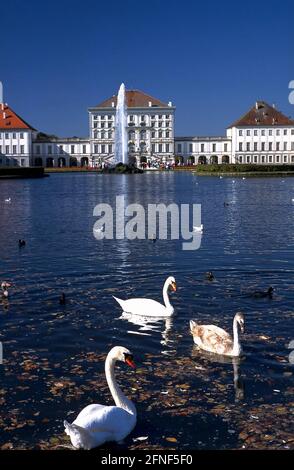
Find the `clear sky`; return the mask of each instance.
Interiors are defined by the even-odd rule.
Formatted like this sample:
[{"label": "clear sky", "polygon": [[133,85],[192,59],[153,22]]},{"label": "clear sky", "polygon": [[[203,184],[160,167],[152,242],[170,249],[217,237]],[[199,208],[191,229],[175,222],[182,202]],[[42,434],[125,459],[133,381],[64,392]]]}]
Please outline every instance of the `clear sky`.
[{"label": "clear sky", "polygon": [[4,97],[14,110],[39,130],[61,136],[88,136],[88,108],[116,93],[121,81],[126,84],[127,89],[139,89],[165,101],[171,100],[176,107],[176,135],[222,135],[229,124],[245,112],[259,98],[274,104],[287,115],[294,115],[294,106],[288,103],[289,80],[294,80],[294,0],[225,0],[221,1],[211,0],[120,0],[53,0],[49,1],[31,0],[11,0],[1,3],[0,79],[4,85]]}]

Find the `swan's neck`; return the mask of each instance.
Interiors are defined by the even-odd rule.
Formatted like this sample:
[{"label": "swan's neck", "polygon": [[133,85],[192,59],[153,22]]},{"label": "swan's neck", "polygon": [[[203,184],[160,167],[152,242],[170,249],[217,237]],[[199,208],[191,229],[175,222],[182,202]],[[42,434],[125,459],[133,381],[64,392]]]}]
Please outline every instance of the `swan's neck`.
[{"label": "swan's neck", "polygon": [[168,308],[172,308],[172,306],[169,300],[168,291],[169,284],[166,281],[163,288],[163,297],[164,303],[167,309]]},{"label": "swan's neck", "polygon": [[236,318],[234,318],[233,325],[233,354],[235,355],[239,355],[241,348],[239,340],[238,325]]},{"label": "swan's neck", "polygon": [[122,408],[131,414],[136,415],[136,409],[134,405],[124,394],[118,385],[116,381],[114,371],[114,367],[117,359],[108,356],[106,360],[105,367],[105,373],[108,385],[113,398],[116,405],[117,406]]}]

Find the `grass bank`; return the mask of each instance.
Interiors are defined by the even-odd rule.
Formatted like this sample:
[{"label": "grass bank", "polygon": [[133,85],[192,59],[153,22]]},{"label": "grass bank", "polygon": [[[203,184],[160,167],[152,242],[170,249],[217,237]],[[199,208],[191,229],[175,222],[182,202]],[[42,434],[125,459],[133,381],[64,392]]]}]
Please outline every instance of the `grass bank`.
[{"label": "grass bank", "polygon": [[236,164],[206,164],[202,165],[179,167],[175,167],[175,170],[189,170],[195,172],[199,175],[224,175],[245,176],[243,175],[252,176],[294,176],[294,165],[270,165]]}]

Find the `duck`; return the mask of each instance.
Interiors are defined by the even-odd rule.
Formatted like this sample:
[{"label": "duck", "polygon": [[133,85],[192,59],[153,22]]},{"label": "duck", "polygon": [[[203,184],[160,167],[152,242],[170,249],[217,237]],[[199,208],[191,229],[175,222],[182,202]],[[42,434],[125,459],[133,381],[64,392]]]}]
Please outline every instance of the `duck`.
[{"label": "duck", "polygon": [[2,297],[4,298],[8,298],[9,294],[8,288],[11,287],[11,284],[5,281],[4,280],[1,284],[2,293]]},{"label": "duck", "polygon": [[215,278],[214,274],[211,272],[206,272],[205,274],[205,278],[210,281],[213,281]]},{"label": "duck", "polygon": [[109,406],[98,404],[92,404],[85,407],[71,424],[68,421],[64,420],[65,433],[69,436],[73,447],[79,449],[89,450],[102,445],[106,442],[113,441],[120,442],[134,429],[137,419],[137,414],[135,405],[124,394],[118,385],[115,379],[114,369],[117,361],[120,361],[135,369],[133,355],[129,349],[121,346],[115,346],[108,353],[105,363],[105,373],[108,386],[116,406]]},{"label": "duck", "polygon": [[26,241],[22,239],[19,239],[18,243],[20,248],[25,246],[26,245]]},{"label": "duck", "polygon": [[272,298],[274,290],[275,289],[271,286],[265,291],[255,291],[251,294],[250,295],[255,298]]},{"label": "duck", "polygon": [[169,300],[168,292],[169,288],[176,292],[177,288],[175,279],[173,276],[169,276],[166,280],[163,287],[163,295],[164,305],[152,299],[142,298],[134,298],[126,300],[120,299],[114,296],[113,297],[120,305],[123,311],[134,315],[161,317],[165,317],[172,316],[174,312],[174,309]]},{"label": "duck", "polygon": [[224,207],[230,206],[229,205],[229,203],[228,202],[224,202]]},{"label": "duck", "polygon": [[203,233],[204,228],[202,223],[200,226],[193,226],[193,230],[194,232]]},{"label": "duck", "polygon": [[242,334],[244,331],[244,316],[242,312],[237,312],[234,317],[233,324],[233,337],[223,329],[213,325],[198,325],[194,320],[190,320],[190,330],[195,344],[201,349],[220,355],[233,357],[237,357],[241,355],[242,351],[241,345],[239,340],[238,325],[239,323]]},{"label": "duck", "polygon": [[66,303],[66,297],[64,292],[62,293],[61,294],[59,300],[59,304],[61,305],[65,305]]}]

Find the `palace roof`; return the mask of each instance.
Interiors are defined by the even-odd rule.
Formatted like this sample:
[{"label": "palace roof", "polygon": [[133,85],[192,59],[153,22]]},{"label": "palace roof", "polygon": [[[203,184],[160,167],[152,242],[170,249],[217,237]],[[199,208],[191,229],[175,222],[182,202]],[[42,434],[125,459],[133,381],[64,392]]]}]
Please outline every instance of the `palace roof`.
[{"label": "palace roof", "polygon": [[[150,107],[165,107],[163,108],[169,107],[169,104],[161,101],[145,93],[138,90],[126,90],[126,101],[127,107],[131,108]],[[97,108],[112,107],[113,101],[116,108],[117,100],[117,95],[113,95],[113,96],[104,101],[96,106]],[[148,104],[151,103],[151,106]]]},{"label": "palace roof", "polygon": [[239,127],[243,126],[247,127],[252,126],[274,126],[272,125],[283,126],[294,125],[294,120],[286,116],[282,113],[276,109],[274,105],[272,106],[263,101],[257,101],[253,107],[245,114],[228,127]]},{"label": "palace roof", "polygon": [[0,129],[3,130],[7,130],[7,131],[15,129],[23,129],[36,130],[31,126],[13,111],[8,105],[3,103],[4,104],[0,104]]}]

